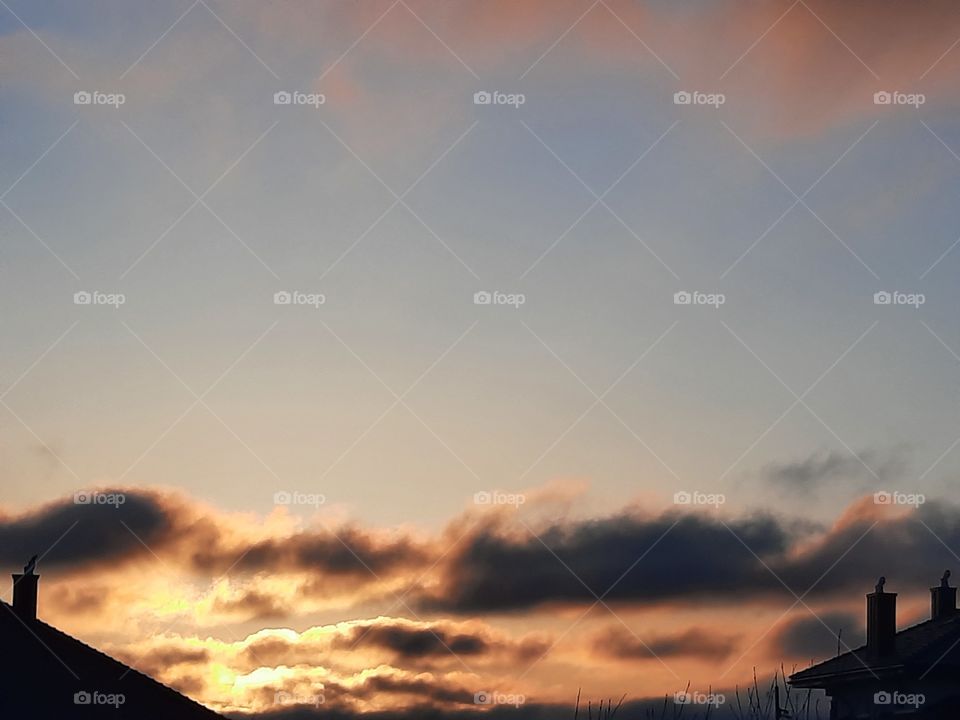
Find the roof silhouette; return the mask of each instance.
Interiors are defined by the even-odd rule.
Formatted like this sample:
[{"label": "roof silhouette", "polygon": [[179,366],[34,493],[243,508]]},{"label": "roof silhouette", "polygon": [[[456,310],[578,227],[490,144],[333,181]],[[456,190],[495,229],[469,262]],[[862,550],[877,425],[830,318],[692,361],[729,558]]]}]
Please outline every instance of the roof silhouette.
[{"label": "roof silhouette", "polygon": [[178,692],[39,620],[25,620],[15,614],[11,605],[0,601],[0,718],[7,720],[34,720],[40,718],[111,718],[121,720],[222,720],[223,716],[208,709]]},{"label": "roof silhouette", "polygon": [[824,680],[853,680],[859,678],[906,678],[933,677],[945,675],[955,678],[960,670],[960,612],[944,618],[928,620],[900,631],[895,636],[895,651],[889,655],[875,656],[869,653],[865,645],[796,673],[790,677],[791,684],[797,687],[821,687]]}]

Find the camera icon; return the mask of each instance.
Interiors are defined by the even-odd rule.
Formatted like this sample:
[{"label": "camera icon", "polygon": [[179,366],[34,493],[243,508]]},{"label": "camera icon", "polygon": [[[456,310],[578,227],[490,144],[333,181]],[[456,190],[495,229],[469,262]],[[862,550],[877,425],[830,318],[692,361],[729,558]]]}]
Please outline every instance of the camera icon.
[{"label": "camera icon", "polygon": [[485,491],[481,491],[474,494],[473,498],[476,505],[487,505],[491,504],[492,500],[492,496],[490,492]]},{"label": "camera icon", "polygon": [[675,293],[674,292],[673,300],[674,304],[679,305],[688,305],[692,303],[692,294],[686,291],[680,291]]},{"label": "camera icon", "polygon": [[874,704],[879,705],[888,705],[892,703],[892,696],[889,692],[885,691],[880,691],[875,693],[873,697]]},{"label": "camera icon", "polygon": [[881,491],[874,493],[874,503],[877,505],[893,505],[893,494],[889,492],[885,491]]},{"label": "camera icon", "polygon": [[887,305],[891,304],[892,300],[892,294],[886,291],[879,291],[874,293],[873,300],[875,305]]},{"label": "camera icon", "polygon": [[73,300],[74,304],[79,305],[89,305],[92,301],[92,297],[91,293],[84,291],[79,291],[74,293]]},{"label": "camera icon", "polygon": [[674,504],[683,505],[688,505],[692,503],[692,493],[685,491],[679,491],[674,494],[673,499]]},{"label": "camera icon", "polygon": [[675,105],[690,105],[692,102],[692,93],[685,91],[679,91],[674,93],[673,100]]},{"label": "camera icon", "polygon": [[892,94],[887,91],[879,91],[874,93],[873,100],[875,105],[888,105],[892,104]]},{"label": "camera icon", "polygon": [[479,691],[474,694],[474,704],[481,705],[487,705],[491,704],[492,700],[491,694],[486,691]]},{"label": "camera icon", "polygon": [[86,490],[82,490],[74,493],[74,504],[83,505],[87,505],[91,504],[92,500],[92,493]]},{"label": "camera icon", "polygon": [[473,101],[475,105],[488,105],[492,103],[492,93],[485,91],[476,91],[473,96]]},{"label": "camera icon", "polygon": [[274,93],[273,99],[274,105],[290,105],[292,102],[292,93],[285,91],[279,91]]},{"label": "camera icon", "polygon": [[290,505],[292,502],[292,493],[285,491],[277,491],[273,496],[273,501],[275,505]]},{"label": "camera icon", "polygon": [[473,300],[475,305],[488,305],[492,303],[492,293],[485,291],[479,291],[474,294]]},{"label": "camera icon", "polygon": [[274,293],[273,300],[274,304],[279,305],[288,305],[292,303],[292,293],[285,291],[279,291]]},{"label": "camera icon", "polygon": [[92,701],[92,697],[90,693],[86,691],[79,691],[73,695],[73,701],[75,705],[89,705]]},{"label": "camera icon", "polygon": [[74,105],[90,105],[92,102],[92,94],[87,91],[78,91],[74,93]]},{"label": "camera icon", "polygon": [[684,691],[680,691],[675,693],[674,700],[675,704],[688,704],[692,702],[692,697],[690,693]]}]

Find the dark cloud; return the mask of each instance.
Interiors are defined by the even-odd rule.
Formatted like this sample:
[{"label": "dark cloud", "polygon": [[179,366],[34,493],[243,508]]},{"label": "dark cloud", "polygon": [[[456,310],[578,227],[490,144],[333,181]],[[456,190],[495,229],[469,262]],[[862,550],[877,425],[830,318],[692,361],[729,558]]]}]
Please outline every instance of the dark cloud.
[{"label": "dark cloud", "polygon": [[795,658],[803,660],[820,660],[834,656],[839,646],[841,653],[849,648],[856,648],[864,643],[863,617],[847,612],[832,611],[813,615],[809,613],[790,620],[777,631],[773,639],[774,652],[786,658]]},{"label": "dark cloud", "polygon": [[887,576],[888,588],[895,591],[925,593],[927,588],[937,583],[943,570],[958,564],[952,548],[960,548],[960,507],[939,502],[928,502],[918,508],[888,512],[873,505],[872,497],[866,497],[847,510],[843,520],[805,551],[779,560],[771,567],[801,596],[812,586],[812,596],[834,596],[859,597],[871,590],[880,576]]},{"label": "dark cloud", "polygon": [[538,657],[550,647],[547,638],[531,636],[513,639],[474,624],[461,625],[444,621],[430,622],[381,617],[373,620],[354,623],[317,636],[306,634],[296,639],[273,635],[256,638],[244,651],[242,658],[247,666],[311,664],[324,653],[371,649],[387,652],[395,663],[418,664],[422,661],[454,660],[458,657],[483,657],[500,661],[509,658],[522,661]]},{"label": "dark cloud", "polygon": [[[531,530],[501,515],[482,518],[447,555],[444,535],[425,541],[403,533],[388,534],[358,527],[330,529],[317,526],[282,538],[253,539],[227,516],[218,515],[179,496],[129,490],[119,506],[58,501],[17,516],[0,516],[0,561],[15,570],[35,553],[45,553],[40,566],[77,570],[118,565],[135,558],[155,563],[154,553],[166,564],[208,578],[226,573],[249,577],[264,573],[296,576],[299,595],[327,597],[367,586],[377,592],[380,580],[418,576],[443,556],[422,587],[410,589],[410,602],[425,609],[473,613],[521,611],[544,604],[591,604],[601,595],[607,603],[651,604],[672,601],[731,603],[744,600],[787,599],[810,592],[811,598],[856,596],[869,590],[881,574],[899,591],[922,591],[937,581],[944,568],[957,565],[950,548],[960,549],[960,507],[933,500],[914,509],[879,507],[869,495],[852,504],[831,529],[805,527],[791,518],[760,514],[729,518],[709,511],[648,515],[632,510],[602,518],[560,521]],[[289,608],[269,593],[256,587],[235,599],[220,599],[216,610],[262,618],[282,616]],[[383,636],[400,652],[429,652],[430,636]],[[75,586],[60,604],[93,611],[102,603],[93,592],[81,592]],[[448,639],[471,648],[469,637]]]},{"label": "dark cloud", "polygon": [[607,601],[658,601],[677,597],[710,599],[722,596],[746,596],[750,591],[774,591],[780,584],[766,572],[755,557],[780,557],[789,547],[790,537],[774,518],[760,515],[725,523],[706,515],[664,515],[650,519],[623,513],[609,518],[553,525],[539,532],[539,538],[530,533],[509,533],[497,525],[485,525],[462,543],[447,562],[443,591],[423,601],[426,606],[466,612],[518,610],[546,602],[591,603],[600,595]]},{"label": "dark cloud", "polygon": [[268,594],[257,591],[249,591],[236,598],[215,598],[213,608],[217,613],[241,615],[245,618],[259,620],[276,619],[286,616],[290,609],[278,599]]},{"label": "dark cloud", "polygon": [[195,568],[208,572],[224,572],[232,567],[239,572],[280,571],[318,571],[332,575],[359,575],[365,578],[391,573],[422,564],[427,553],[408,538],[380,539],[358,528],[343,528],[336,530],[319,530],[301,533],[285,538],[265,540],[244,547],[228,549],[221,545],[199,549],[191,555],[191,561]]},{"label": "dark cloud", "polygon": [[338,638],[335,646],[341,649],[356,647],[367,644],[386,649],[405,659],[415,659],[431,656],[448,656],[452,653],[459,656],[469,656],[487,653],[491,648],[487,640],[479,635],[448,631],[441,626],[427,627],[410,627],[405,625],[387,624],[367,624],[354,627],[348,635]]},{"label": "dark cloud", "polygon": [[[15,568],[22,565],[34,554],[42,555],[41,566],[71,570],[118,564],[137,557],[155,561],[154,555],[197,574],[219,576],[229,571],[234,574],[277,573],[306,573],[315,576],[373,582],[422,564],[428,556],[427,550],[406,536],[392,538],[357,528],[311,529],[282,538],[248,541],[234,531],[227,517],[215,517],[180,496],[134,489],[103,489],[50,503],[20,515],[0,515],[0,563]],[[228,611],[247,607],[260,617],[282,610],[264,596],[254,592]],[[315,589],[329,591],[323,583]]]},{"label": "dark cloud", "polygon": [[[73,497],[47,504],[27,514],[0,517],[0,563],[10,566],[22,565],[34,554],[43,555],[42,566],[71,567],[116,561],[145,552],[144,545],[161,544],[165,542],[174,525],[158,496],[148,493],[129,493],[107,489],[96,495],[79,493]],[[106,500],[122,498],[122,504],[108,504]]]},{"label": "dark cloud", "polygon": [[598,654],[617,659],[638,659],[643,660],[673,657],[697,658],[707,660],[721,660],[730,655],[737,646],[737,636],[723,634],[714,629],[697,627],[670,634],[651,635],[646,637],[636,637],[623,627],[615,626],[599,634],[594,640],[593,647]]},{"label": "dark cloud", "polygon": [[160,679],[165,683],[188,695],[195,696],[199,695],[205,687],[201,678],[206,675],[211,656],[207,649],[198,647],[187,647],[171,643],[167,643],[152,648],[145,652],[138,652],[134,650],[113,650],[110,654],[129,666],[152,677]]},{"label": "dark cloud", "polygon": [[889,453],[881,453],[870,449],[859,452],[856,456],[849,452],[819,452],[797,461],[768,464],[763,471],[763,479],[779,488],[803,494],[843,480],[845,489],[861,489],[874,486],[878,481],[902,476],[906,467],[905,449],[900,448]]},{"label": "dark cloud", "polygon": [[[290,718],[350,717],[357,713],[365,713],[371,702],[382,703],[387,695],[397,707],[415,706],[419,710],[429,712],[433,709],[442,709],[445,714],[458,707],[476,708],[474,698],[477,691],[445,678],[427,674],[413,674],[389,670],[384,671],[377,669],[366,675],[358,682],[352,682],[348,685],[329,679],[309,690],[294,680],[288,686],[260,687],[257,692],[260,706],[274,704],[278,695],[284,693],[293,698],[302,698],[303,702],[299,706],[265,714],[261,717]],[[316,702],[321,695],[322,701]]]},{"label": "dark cloud", "polygon": [[655,518],[624,514],[596,520],[559,523],[539,531],[539,538],[494,523],[474,531],[446,561],[440,590],[419,599],[424,608],[466,612],[520,611],[545,603],[592,604],[599,595],[608,603],[650,604],[667,601],[728,602],[771,599],[779,601],[810,593],[810,597],[851,598],[871,590],[878,577],[885,574],[891,586],[906,592],[922,592],[937,581],[943,569],[958,564],[950,548],[960,548],[960,507],[931,501],[915,509],[879,507],[870,495],[854,503],[835,526],[814,536],[798,536],[793,521],[764,515],[725,520],[706,514],[665,514]]}]

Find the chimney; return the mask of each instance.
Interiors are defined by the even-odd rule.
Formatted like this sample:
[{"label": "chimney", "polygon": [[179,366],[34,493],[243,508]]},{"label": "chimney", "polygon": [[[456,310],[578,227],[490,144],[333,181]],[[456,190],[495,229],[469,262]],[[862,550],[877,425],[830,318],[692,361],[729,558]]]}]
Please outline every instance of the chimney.
[{"label": "chimney", "polygon": [[13,574],[13,610],[24,621],[36,620],[37,616],[38,582],[40,576],[32,572],[20,574]]},{"label": "chimney", "polygon": [[957,608],[956,603],[957,589],[949,586],[950,571],[948,569],[941,578],[941,582],[939,586],[931,588],[931,620],[937,620],[949,617],[955,614]]},{"label": "chimney", "polygon": [[874,592],[867,595],[867,652],[874,656],[881,656],[891,654],[895,649],[896,621],[896,593],[888,593],[884,591],[885,578],[881,577]]}]

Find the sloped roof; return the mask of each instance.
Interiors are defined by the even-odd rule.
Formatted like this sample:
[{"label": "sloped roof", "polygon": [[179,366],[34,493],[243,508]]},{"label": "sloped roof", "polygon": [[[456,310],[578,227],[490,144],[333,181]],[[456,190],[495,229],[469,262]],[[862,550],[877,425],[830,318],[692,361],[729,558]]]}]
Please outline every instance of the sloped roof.
[{"label": "sloped roof", "polygon": [[[166,686],[39,620],[25,621],[16,615],[9,604],[0,601],[0,716],[6,720],[32,720],[38,718],[111,718],[118,720],[222,720],[222,716]],[[99,701],[110,700],[107,696],[123,694],[123,704],[75,704],[76,693],[100,694]]]},{"label": "sloped roof", "polygon": [[879,657],[871,656],[863,646],[793,674],[789,680],[792,685],[799,687],[823,687],[853,680],[892,677],[919,678],[949,671],[955,673],[960,667],[960,612],[945,618],[926,621],[898,632],[895,637],[895,652]]}]

